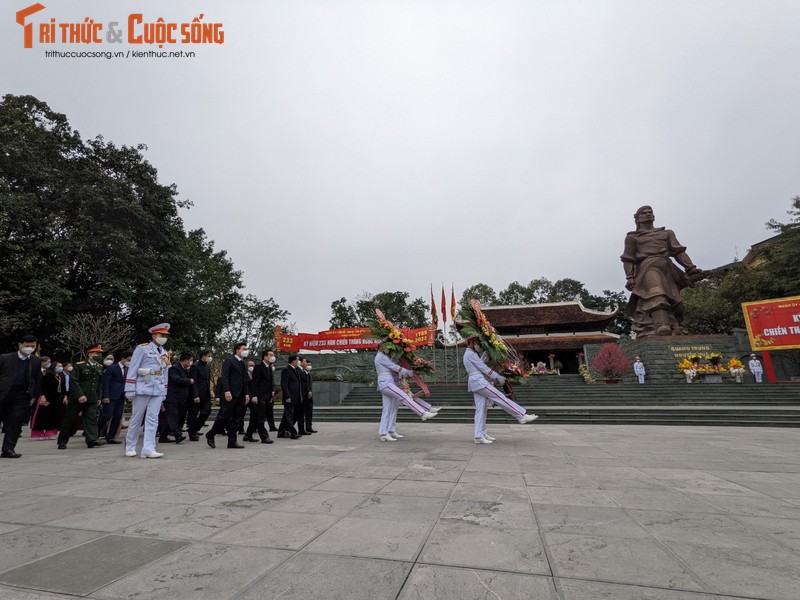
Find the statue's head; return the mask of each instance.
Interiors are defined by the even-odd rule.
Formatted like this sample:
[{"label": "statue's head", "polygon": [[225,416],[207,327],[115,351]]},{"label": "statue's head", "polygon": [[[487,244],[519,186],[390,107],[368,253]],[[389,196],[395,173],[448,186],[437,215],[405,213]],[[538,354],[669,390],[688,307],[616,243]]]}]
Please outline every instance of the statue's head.
[{"label": "statue's head", "polygon": [[651,206],[647,205],[644,205],[637,210],[634,214],[634,219],[638,229],[640,224],[644,222],[648,222],[652,223],[654,220],[654,214]]}]

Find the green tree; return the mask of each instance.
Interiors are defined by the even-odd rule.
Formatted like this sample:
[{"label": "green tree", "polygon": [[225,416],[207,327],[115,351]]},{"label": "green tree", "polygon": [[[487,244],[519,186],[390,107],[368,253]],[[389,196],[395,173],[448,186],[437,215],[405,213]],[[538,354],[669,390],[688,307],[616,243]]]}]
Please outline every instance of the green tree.
[{"label": "green tree", "polygon": [[240,295],[241,276],[222,252],[215,252],[202,230],[186,233],[177,209],[190,207],[191,202],[178,200],[176,186],[160,184],[155,167],[143,158],[144,145],[118,147],[100,137],[84,142],[63,116],[32,96],[5,95],[0,108],[0,234],[0,343],[7,348],[17,332],[32,332],[42,338],[47,352],[74,350],[60,347],[52,337],[76,315],[108,316],[132,327],[144,340],[147,327],[162,320],[174,324],[174,342],[181,344],[210,344],[226,320],[231,305]]},{"label": "green tree", "polygon": [[767,227],[780,233],[779,239],[772,244],[765,247],[763,253],[765,260],[763,268],[768,278],[767,289],[771,297],[793,296],[800,294],[800,196],[795,196],[791,201],[792,205],[788,213],[792,217],[788,223],[783,223],[773,219],[767,223]]},{"label": "green tree", "polygon": [[380,309],[387,318],[399,327],[419,328],[428,324],[428,305],[421,297],[409,301],[410,293],[400,291],[390,292],[386,291],[374,295],[367,293],[362,294],[355,302],[355,310],[358,320],[359,326],[364,327],[374,318],[376,308]]},{"label": "green tree", "polygon": [[[248,344],[252,354],[257,359],[260,352],[267,348],[274,348],[275,339],[274,334],[276,326],[283,324],[289,316],[288,312],[280,308],[278,304],[271,298],[263,300],[252,294],[241,297],[233,307],[228,320],[218,337],[214,345],[214,352],[216,356],[221,357],[231,354],[235,343],[242,342]],[[288,332],[288,327],[283,329]]]},{"label": "green tree", "polygon": [[356,314],[354,306],[343,297],[332,302],[331,307],[332,316],[330,320],[330,325],[331,329],[338,329],[358,326],[358,318]]},{"label": "green tree", "polygon": [[491,286],[483,283],[478,283],[464,289],[459,304],[463,303],[465,299],[475,299],[483,306],[490,306],[498,304],[497,294]]}]

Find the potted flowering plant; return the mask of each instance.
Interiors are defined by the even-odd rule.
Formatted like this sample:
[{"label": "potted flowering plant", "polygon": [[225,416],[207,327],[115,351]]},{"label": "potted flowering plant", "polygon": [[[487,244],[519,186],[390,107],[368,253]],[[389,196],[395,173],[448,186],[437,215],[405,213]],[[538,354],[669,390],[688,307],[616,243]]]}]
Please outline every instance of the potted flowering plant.
[{"label": "potted flowering plant", "polygon": [[706,354],[704,357],[711,365],[716,367],[720,363],[721,359],[721,354],[716,352],[711,352],[713,353]]},{"label": "potted flowering plant", "polygon": [[728,361],[727,366],[730,373],[735,379],[736,383],[742,383],[742,378],[745,373],[745,369],[744,365],[741,361],[736,358],[733,358]]},{"label": "potted flowering plant", "polygon": [[621,377],[631,369],[629,361],[616,343],[605,343],[594,356],[592,360],[592,366],[594,370],[602,374],[606,383],[620,383]]},{"label": "potted flowering plant", "polygon": [[683,359],[677,366],[678,370],[682,371],[686,378],[687,383],[692,383],[692,381],[695,377],[697,373],[692,362],[687,359]]}]

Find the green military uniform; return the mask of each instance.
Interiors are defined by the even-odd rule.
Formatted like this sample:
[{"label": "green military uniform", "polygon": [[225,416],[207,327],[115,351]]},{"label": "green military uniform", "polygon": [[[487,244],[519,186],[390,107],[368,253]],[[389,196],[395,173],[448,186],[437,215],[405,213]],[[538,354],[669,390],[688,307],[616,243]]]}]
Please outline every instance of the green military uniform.
[{"label": "green military uniform", "polygon": [[[98,440],[97,409],[102,391],[102,374],[105,368],[99,364],[91,364],[87,362],[78,362],[72,373],[68,402],[64,412],[64,418],[58,439],[58,446],[65,446],[74,428],[78,413],[82,411],[82,419],[86,442],[88,446],[96,445]],[[84,395],[88,400],[84,403],[79,403],[78,399]]]}]

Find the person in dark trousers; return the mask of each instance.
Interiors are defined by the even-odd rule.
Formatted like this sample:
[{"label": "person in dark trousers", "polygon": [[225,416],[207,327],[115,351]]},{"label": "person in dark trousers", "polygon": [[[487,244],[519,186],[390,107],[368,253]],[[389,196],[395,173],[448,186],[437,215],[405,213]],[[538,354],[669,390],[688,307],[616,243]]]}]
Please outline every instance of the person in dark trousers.
[{"label": "person in dark trousers", "polygon": [[274,380],[272,368],[269,358],[274,356],[273,351],[265,351],[259,364],[255,366],[252,374],[251,387],[250,419],[244,441],[255,441],[253,435],[257,430],[262,443],[273,443],[265,426],[267,408],[272,406],[274,391]]},{"label": "person in dark trousers", "polygon": [[298,439],[299,435],[294,428],[293,424],[295,420],[294,413],[295,407],[300,404],[302,394],[301,383],[298,366],[298,356],[294,354],[288,357],[289,364],[281,371],[281,386],[283,401],[283,416],[278,429],[277,437],[289,437],[292,439]]},{"label": "person in dark trousers", "polygon": [[58,449],[65,449],[79,414],[81,415],[84,430],[85,442],[88,448],[93,448],[105,445],[107,440],[99,438],[97,426],[97,410],[102,393],[102,376],[104,368],[100,362],[103,357],[103,346],[97,345],[87,350],[87,361],[78,362],[72,375],[72,382],[67,405],[64,412],[64,418],[57,442]]},{"label": "person in dark trousers", "polygon": [[0,458],[18,458],[22,455],[14,451],[21,433],[23,424],[28,415],[31,402],[45,401],[41,391],[42,372],[39,358],[33,355],[37,345],[37,338],[30,335],[19,337],[17,351],[0,355],[0,420],[4,424],[5,433]]},{"label": "person in dark trousers", "polygon": [[[194,393],[194,381],[189,375],[189,367],[193,357],[190,353],[184,352],[179,355],[179,361],[170,367],[168,373],[168,380],[167,393],[164,404],[166,408],[166,417],[167,425],[159,440],[160,444],[173,441],[177,444],[185,440],[186,436],[182,435],[182,423],[185,419],[186,408]],[[172,434],[175,440],[170,440],[167,435]]]},{"label": "person in dark trousers", "polygon": [[116,438],[122,419],[125,401],[125,382],[128,372],[128,368],[132,355],[130,350],[121,352],[119,361],[106,369],[103,374],[103,389],[102,396],[103,402],[98,423],[99,436],[105,435],[108,444],[121,444],[122,442]]},{"label": "person in dark trousers", "polygon": [[296,368],[301,387],[301,401],[294,406],[294,423],[297,427],[298,435],[311,435],[305,429],[305,413],[308,399],[309,389],[309,381],[302,363],[307,359],[303,358],[298,363]]},{"label": "person in dark trousers", "polygon": [[249,354],[246,343],[240,342],[234,346],[234,354],[223,362],[219,383],[222,395],[220,399],[220,408],[213,425],[205,437],[209,446],[215,448],[214,436],[224,428],[227,432],[228,440],[227,448],[244,448],[238,443],[237,434],[237,428],[249,399],[247,386],[248,382],[246,366],[244,361]]},{"label": "person in dark trousers", "polygon": [[312,426],[313,416],[313,378],[311,373],[312,369],[311,359],[307,358],[303,358],[301,361],[301,367],[307,379],[307,396],[305,397],[303,402],[304,406],[305,428],[306,434],[318,433],[316,429],[315,431]]},{"label": "person in dark trousers", "polygon": [[211,412],[210,372],[209,365],[212,359],[212,354],[210,350],[201,350],[199,359],[192,364],[189,373],[190,378],[194,380],[193,389],[193,397],[187,409],[187,428],[190,441],[199,441],[199,431],[205,424]]}]

